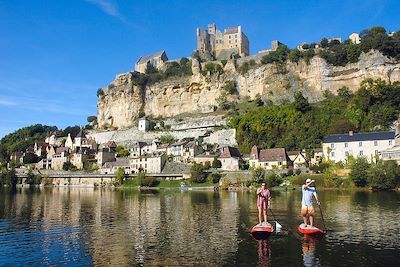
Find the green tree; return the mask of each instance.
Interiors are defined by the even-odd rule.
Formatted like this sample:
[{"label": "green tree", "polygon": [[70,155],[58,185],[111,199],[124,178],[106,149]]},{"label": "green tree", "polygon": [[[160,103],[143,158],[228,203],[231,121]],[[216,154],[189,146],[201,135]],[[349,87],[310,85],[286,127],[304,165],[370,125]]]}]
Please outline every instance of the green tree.
[{"label": "green tree", "polygon": [[375,166],[371,166],[369,177],[369,184],[373,190],[391,190],[395,188],[398,184],[399,179],[400,175],[400,170],[398,164],[394,161],[379,161]]},{"label": "green tree", "polygon": [[300,60],[301,56],[301,52],[297,49],[292,49],[290,52],[288,57],[291,62],[296,62],[296,63]]},{"label": "green tree", "polygon": [[359,45],[355,44],[350,44],[348,48],[347,54],[347,58],[348,62],[353,63],[354,63],[358,62],[360,54],[361,54],[361,49]]},{"label": "green tree", "polygon": [[160,138],[160,142],[163,144],[169,144],[173,143],[175,139],[174,138],[172,135],[168,134],[164,135],[163,134]]},{"label": "green tree", "polygon": [[215,157],[212,163],[212,168],[216,168],[214,169],[218,168],[221,168],[222,165],[220,160],[217,159],[217,157]]},{"label": "green tree", "polygon": [[218,173],[210,173],[209,178],[208,176],[209,181],[213,183],[214,184],[220,183],[219,182],[221,178],[221,175]]},{"label": "green tree", "polygon": [[125,172],[124,168],[121,168],[121,167],[117,169],[115,176],[115,183],[113,183],[117,186],[119,186],[123,185],[123,184],[125,180]]},{"label": "green tree", "polygon": [[260,167],[255,168],[251,169],[251,174],[253,179],[259,182],[263,181],[265,177],[265,172],[264,168]]},{"label": "green tree", "polygon": [[278,186],[282,183],[282,180],[279,175],[272,171],[267,174],[265,178],[265,181],[269,188],[273,187]]},{"label": "green tree", "polygon": [[290,51],[286,45],[280,44],[276,50],[271,52],[267,54],[262,57],[261,62],[262,64],[277,63],[281,63],[279,64],[285,63],[288,57],[288,55]]},{"label": "green tree", "polygon": [[36,163],[40,161],[39,157],[36,154],[32,153],[26,153],[24,157],[23,158],[23,163],[25,164],[29,164]]},{"label": "green tree", "polygon": [[117,145],[116,150],[117,156],[120,157],[127,157],[129,154],[129,150],[120,145]]},{"label": "green tree", "polygon": [[62,169],[65,171],[73,171],[77,169],[77,167],[73,165],[70,161],[66,161],[68,162],[64,162],[63,165]]},{"label": "green tree", "polygon": [[310,110],[311,108],[310,103],[309,105],[308,99],[304,97],[302,93],[299,91],[295,93],[294,98],[294,105],[296,109],[297,110],[301,112],[306,112]]},{"label": "green tree", "polygon": [[232,80],[228,81],[226,81],[222,89],[224,89],[222,90],[228,94],[233,94],[237,93],[237,85],[236,81]]},{"label": "green tree", "polygon": [[97,120],[97,116],[88,116],[87,118],[87,122],[90,123]]},{"label": "green tree", "polygon": [[366,158],[364,157],[358,157],[358,158],[354,160],[354,162],[351,167],[351,171],[349,176],[358,187],[364,187],[367,185],[369,173],[368,172],[370,166]]},{"label": "green tree", "polygon": [[191,166],[190,171],[190,176],[191,182],[198,183],[203,183],[207,181],[207,175],[205,172],[206,168],[201,164],[195,163]]}]

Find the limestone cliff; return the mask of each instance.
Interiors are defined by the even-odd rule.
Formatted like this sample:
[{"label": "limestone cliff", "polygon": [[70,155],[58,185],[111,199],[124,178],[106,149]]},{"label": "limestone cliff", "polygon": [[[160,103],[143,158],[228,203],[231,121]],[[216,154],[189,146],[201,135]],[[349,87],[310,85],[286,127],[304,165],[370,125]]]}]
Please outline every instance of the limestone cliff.
[{"label": "limestone cliff", "polygon": [[322,99],[324,90],[328,90],[334,93],[341,87],[346,86],[355,91],[365,78],[379,78],[389,82],[400,81],[400,63],[388,58],[377,52],[372,51],[360,56],[359,62],[340,67],[328,65],[325,60],[319,57],[314,57],[308,65],[304,62],[294,63],[289,62],[284,66],[279,67],[273,64],[262,65],[252,68],[244,75],[239,74],[235,66],[239,66],[241,62],[228,61],[224,68],[224,73],[204,76],[200,73],[201,65],[194,59],[192,63],[193,76],[172,78],[147,86],[138,86],[134,85],[132,72],[125,73],[117,76],[115,80],[99,94],[98,105],[98,122],[99,128],[126,128],[134,125],[138,117],[143,113],[147,115],[169,117],[187,113],[205,113],[214,111],[217,105],[216,100],[220,95],[226,81],[234,80],[237,82],[238,98],[249,96],[253,100],[258,93],[264,98],[277,102],[287,99],[291,99],[296,91],[302,91],[304,95],[314,102]]}]

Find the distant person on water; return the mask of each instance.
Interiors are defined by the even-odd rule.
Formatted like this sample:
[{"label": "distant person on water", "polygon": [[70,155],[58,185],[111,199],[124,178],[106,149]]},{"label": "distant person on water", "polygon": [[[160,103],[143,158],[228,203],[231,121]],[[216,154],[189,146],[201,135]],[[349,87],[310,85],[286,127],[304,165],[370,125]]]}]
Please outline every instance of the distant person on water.
[{"label": "distant person on water", "polygon": [[314,219],[314,215],[315,211],[313,205],[313,198],[314,196],[316,200],[318,205],[320,205],[320,203],[318,199],[315,187],[310,186],[316,181],[309,179],[308,178],[303,186],[302,184],[302,204],[301,213],[303,217],[304,224],[307,226],[307,217],[309,218],[309,222],[310,222],[309,226],[313,228]]},{"label": "distant person on water", "polygon": [[261,226],[262,222],[262,218],[264,218],[264,223],[267,224],[267,209],[270,205],[270,192],[268,188],[267,189],[265,183],[262,183],[261,187],[257,189],[257,202],[259,213],[259,222]]}]

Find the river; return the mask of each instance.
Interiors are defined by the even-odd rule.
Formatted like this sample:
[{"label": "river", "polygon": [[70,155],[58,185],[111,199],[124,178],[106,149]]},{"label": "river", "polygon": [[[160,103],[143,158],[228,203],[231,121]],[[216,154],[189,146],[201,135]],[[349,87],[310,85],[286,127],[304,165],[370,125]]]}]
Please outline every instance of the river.
[{"label": "river", "polygon": [[[141,266],[317,266],[400,266],[400,192],[332,191],[319,191],[322,210],[329,230],[323,239],[305,238],[297,232],[296,227],[302,220],[299,214],[301,194],[300,190],[272,192],[272,209],[277,220],[287,229],[273,235],[269,239],[258,241],[252,238],[249,231],[258,221],[255,193],[235,192],[156,191],[140,192],[133,190],[122,190],[79,188],[47,188],[43,189],[18,189],[14,192],[0,191],[0,265],[20,266],[35,265],[57,265],[80,266],[84,265]],[[323,227],[318,211],[315,225]],[[269,213],[269,221],[274,221]]]}]

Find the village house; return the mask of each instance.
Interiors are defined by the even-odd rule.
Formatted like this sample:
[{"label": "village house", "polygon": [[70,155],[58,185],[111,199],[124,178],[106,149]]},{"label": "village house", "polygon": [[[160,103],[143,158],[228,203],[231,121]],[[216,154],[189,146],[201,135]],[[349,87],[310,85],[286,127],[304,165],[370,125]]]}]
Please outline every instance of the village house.
[{"label": "village house", "polygon": [[130,158],[130,167],[131,173],[137,173],[141,172],[150,173],[156,174],[154,173],[161,173],[164,166],[167,158],[165,153],[154,153],[132,158]]},{"label": "village house", "polygon": [[97,163],[97,165],[101,168],[104,164],[106,162],[112,162],[116,160],[116,148],[117,146],[115,142],[113,141],[108,141],[108,142],[99,146],[99,149],[96,155]]},{"label": "village house", "polygon": [[355,158],[360,157],[366,157],[369,162],[376,162],[380,152],[393,147],[395,144],[395,131],[378,132],[356,133],[351,131],[347,134],[336,134],[327,136],[323,141],[323,152],[325,159],[328,159],[334,162],[339,162],[348,163],[348,159],[350,156]]},{"label": "village house", "polygon": [[124,170],[125,174],[129,174],[131,173],[129,161],[129,157],[119,157],[121,158],[116,158],[116,160],[112,162],[108,162],[104,163],[104,164],[100,170],[100,173],[103,174],[115,174],[119,168],[125,169]]},{"label": "village house", "polygon": [[242,161],[241,154],[237,148],[228,146],[227,147],[223,147],[221,150],[221,155],[220,153],[219,159],[221,162],[221,170],[232,171],[237,171],[241,168],[240,167]]},{"label": "village house", "polygon": [[313,153],[313,155],[310,160],[310,166],[318,166],[322,160],[323,158],[323,153],[322,149],[315,149]]},{"label": "village house", "polygon": [[85,167],[89,160],[95,161],[94,160],[96,155],[96,151],[92,149],[85,147],[78,147],[71,155],[70,160],[73,165],[78,169],[82,169]]},{"label": "village house", "polygon": [[178,141],[168,146],[167,151],[167,155],[173,157],[173,161],[182,161],[183,159],[183,153],[185,149],[184,147],[188,142],[189,141],[182,140],[180,141]]},{"label": "village house", "polygon": [[214,24],[209,24],[207,30],[199,28],[197,28],[197,51],[202,53],[206,53],[213,54],[219,60],[232,58],[235,54],[239,56],[244,57],[249,55],[249,41],[247,37],[242,30],[242,26],[238,26],[226,29],[222,32],[218,30],[216,24],[212,23]]},{"label": "village house", "polygon": [[286,152],[285,148],[284,148],[261,149],[254,145],[251,150],[250,156],[249,165],[252,168],[262,167],[266,170],[271,170],[277,168],[287,168],[292,166],[292,163]]},{"label": "village house", "polygon": [[182,156],[182,160],[184,163],[188,163],[192,161],[198,155],[199,155],[204,152],[203,148],[195,141],[189,141],[188,143],[184,145],[184,148]]},{"label": "village house", "polygon": [[49,145],[56,146],[62,146],[63,144],[64,137],[56,132],[55,130],[54,132],[50,133],[50,135],[45,139],[45,143],[48,143]]},{"label": "village house", "polygon": [[307,158],[305,154],[305,152],[299,151],[288,151],[287,154],[289,158],[293,163],[293,168],[296,169],[302,168],[309,167],[309,165],[310,159]]},{"label": "village house", "polygon": [[193,160],[196,163],[204,165],[208,165],[211,166],[214,159],[218,159],[219,155],[219,153],[214,153],[206,152],[204,153],[203,153],[194,157]]},{"label": "village house", "polygon": [[51,168],[54,170],[62,170],[63,168],[64,163],[68,162],[70,161],[70,157],[69,148],[65,147],[60,147],[56,149],[56,153],[52,156],[51,163]]},{"label": "village house", "polygon": [[353,33],[349,35],[349,40],[354,44],[360,44],[361,40],[361,39],[358,33]]},{"label": "village house", "polygon": [[45,156],[47,152],[47,150],[50,145],[48,143],[44,142],[35,142],[34,147],[34,153],[39,157]]},{"label": "village house", "polygon": [[135,71],[142,73],[145,73],[147,68],[148,64],[150,64],[157,69],[161,69],[166,61],[168,61],[168,58],[165,51],[160,51],[149,55],[140,57],[136,63],[135,66]]}]

